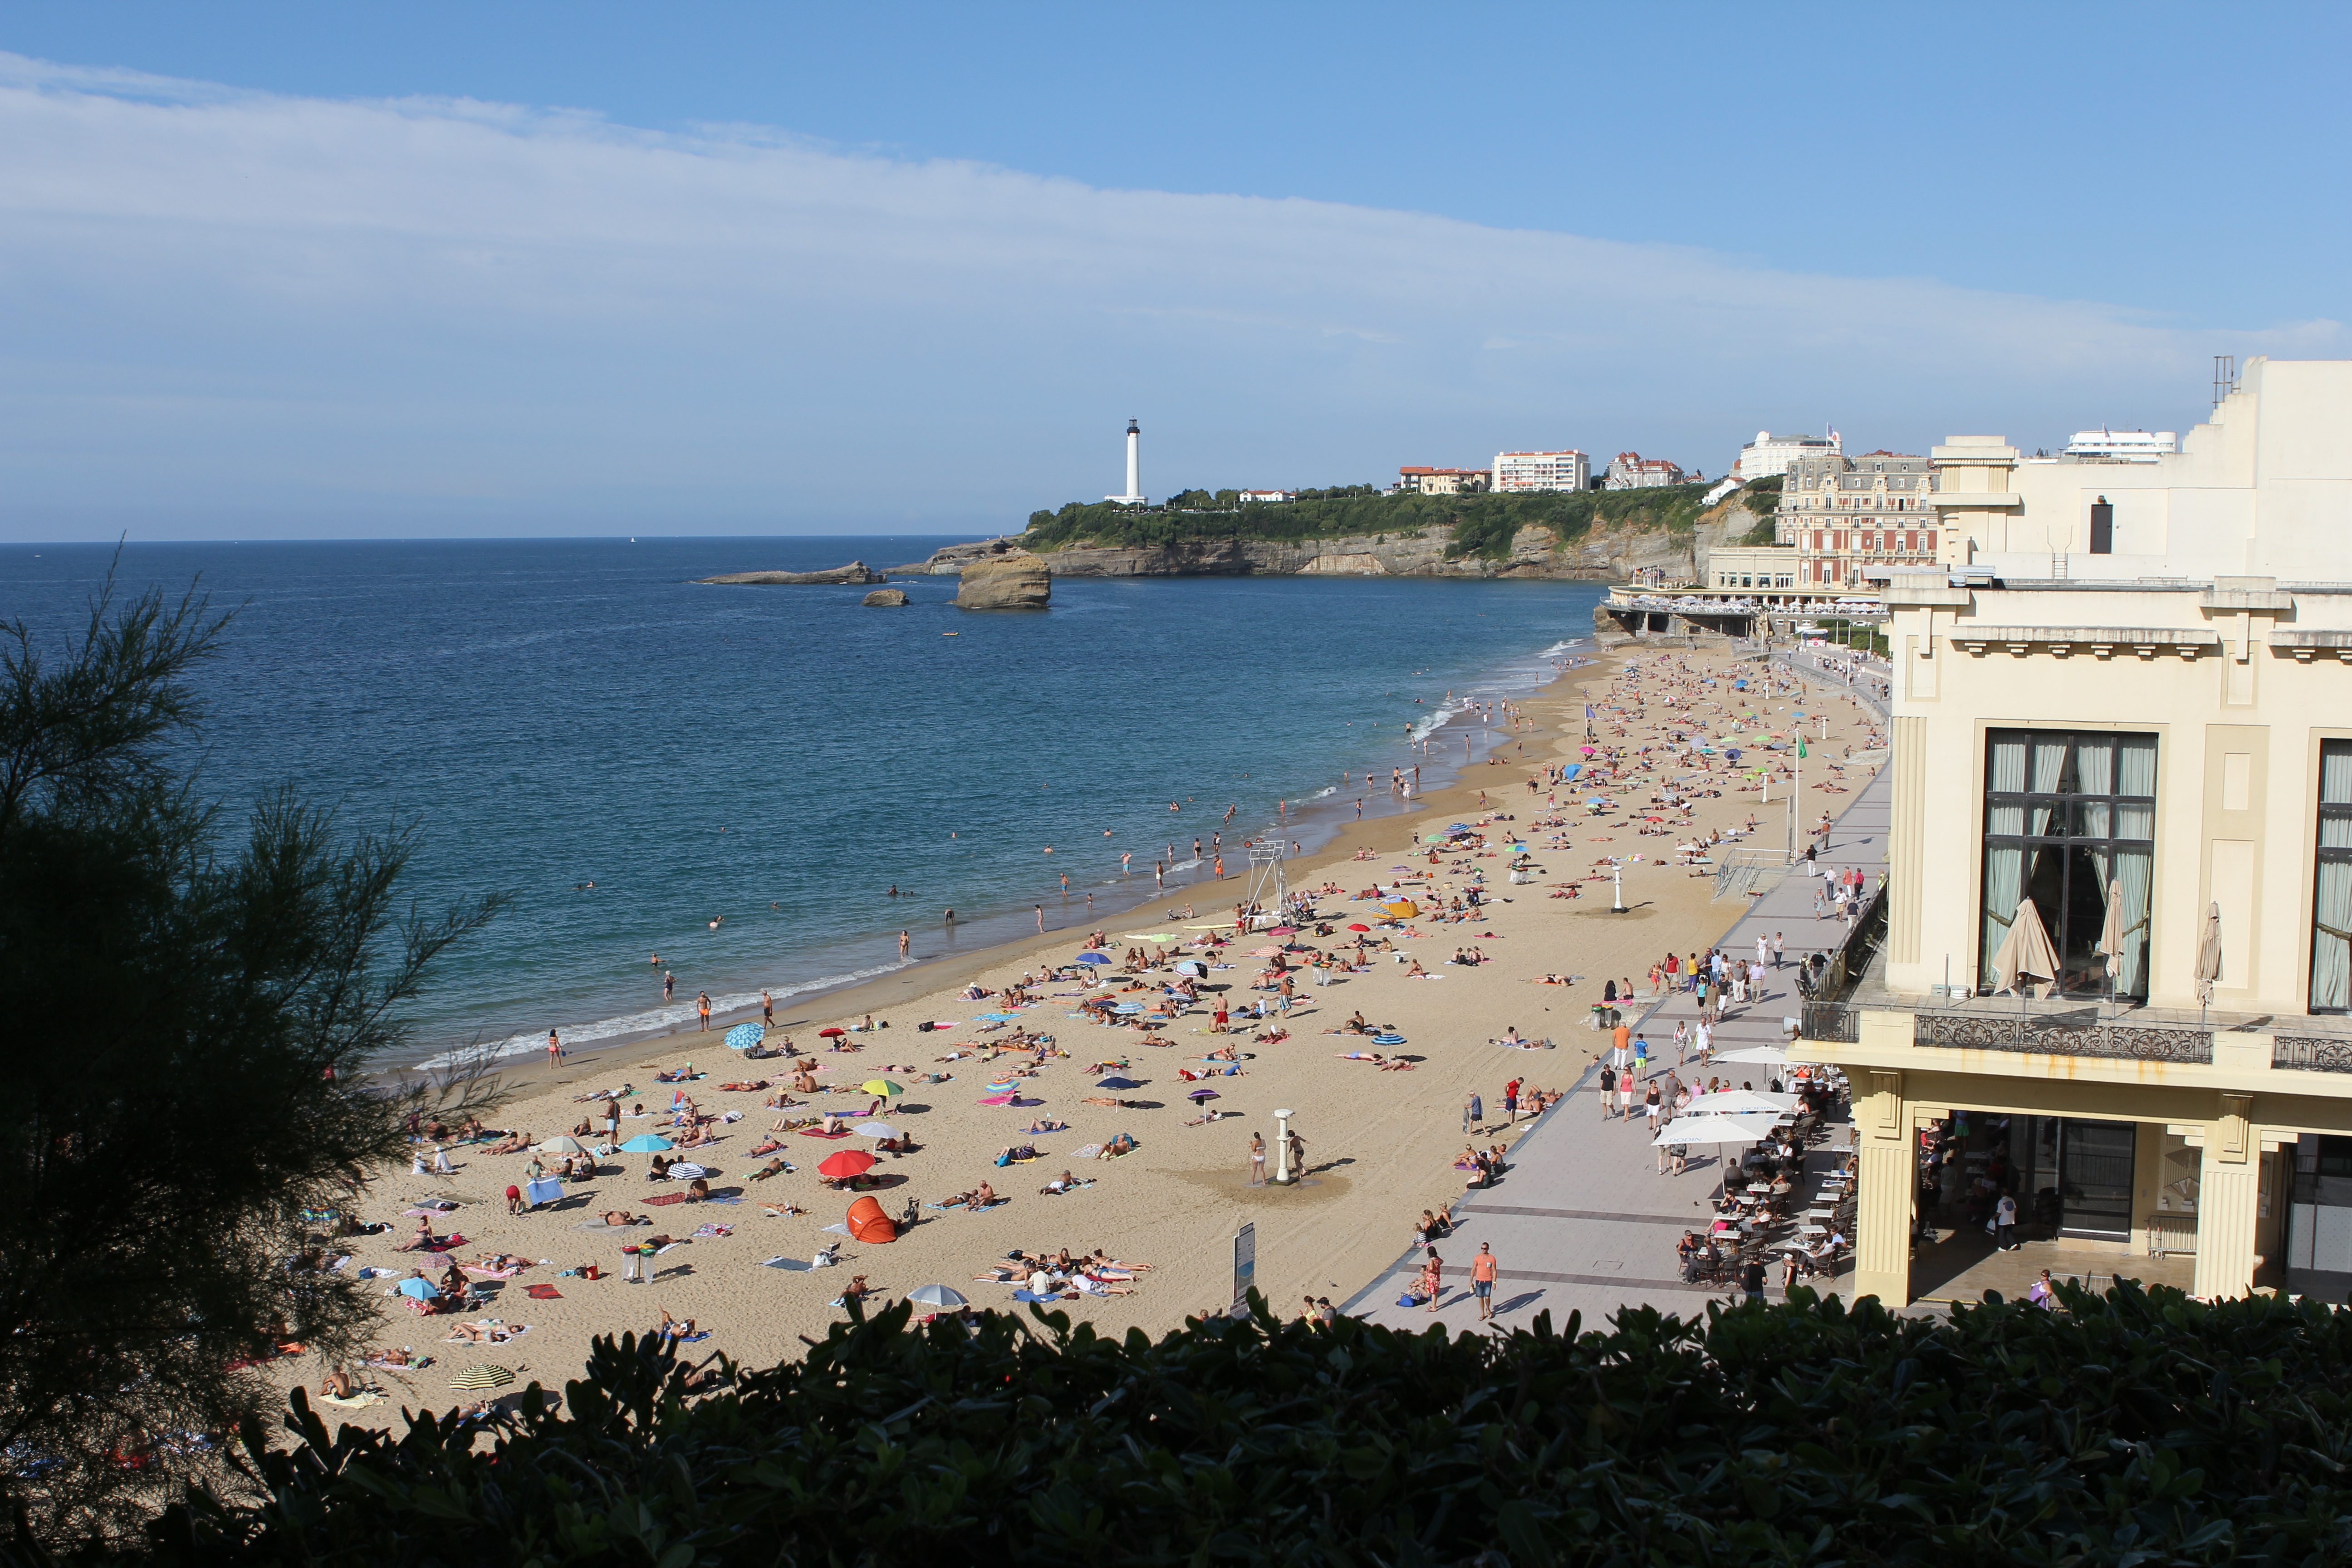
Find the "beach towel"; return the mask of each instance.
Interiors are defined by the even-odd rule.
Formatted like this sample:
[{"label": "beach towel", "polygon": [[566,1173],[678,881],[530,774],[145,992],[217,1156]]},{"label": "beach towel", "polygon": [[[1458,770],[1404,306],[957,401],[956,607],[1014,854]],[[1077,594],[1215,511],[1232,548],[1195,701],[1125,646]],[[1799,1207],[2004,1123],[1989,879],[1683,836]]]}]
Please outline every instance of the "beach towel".
[{"label": "beach towel", "polygon": [[1092,1142],[1072,1152],[1069,1157],[1082,1159],[1091,1159],[1099,1156],[1104,1146],[1098,1142]]},{"label": "beach towel", "polygon": [[562,1299],[561,1294],[553,1285],[543,1283],[530,1285],[527,1289],[527,1295],[533,1300],[550,1300]]},{"label": "beach towel", "polygon": [[643,1201],[646,1206],[656,1206],[677,1204],[686,1202],[689,1194],[683,1193],[674,1193],[646,1197]]},{"label": "beach towel", "polygon": [[732,1227],[729,1226],[707,1223],[698,1226],[692,1234],[695,1238],[726,1237],[732,1235]]},{"label": "beach towel", "polygon": [[829,1133],[818,1129],[801,1129],[800,1135],[815,1138],[830,1140],[837,1140],[853,1136],[847,1130]]},{"label": "beach towel", "polygon": [[1013,1294],[1015,1300],[1034,1303],[1053,1301],[1061,1299],[1056,1293],[1036,1293],[1024,1289],[1016,1290]]},{"label": "beach towel", "polygon": [[795,1271],[812,1271],[814,1266],[807,1260],[795,1258],[789,1258],[779,1256],[763,1261],[762,1267]]},{"label": "beach towel", "polygon": [[460,1265],[464,1272],[477,1279],[504,1279],[513,1278],[520,1272],[520,1268],[499,1270],[475,1265]]},{"label": "beach towel", "polygon": [[357,1393],[353,1397],[346,1399],[331,1394],[322,1394],[319,1396],[326,1403],[346,1408],[363,1408],[383,1401],[383,1395],[369,1390]]},{"label": "beach towel", "polygon": [[449,1251],[468,1244],[467,1238],[457,1233],[436,1239],[420,1249],[437,1253]]}]

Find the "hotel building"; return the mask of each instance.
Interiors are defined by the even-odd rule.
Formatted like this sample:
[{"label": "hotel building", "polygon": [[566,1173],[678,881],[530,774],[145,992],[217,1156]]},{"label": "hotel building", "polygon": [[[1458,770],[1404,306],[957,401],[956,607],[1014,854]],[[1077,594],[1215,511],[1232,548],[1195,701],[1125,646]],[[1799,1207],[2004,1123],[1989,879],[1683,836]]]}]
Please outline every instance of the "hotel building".
[{"label": "hotel building", "polygon": [[1938,522],[1930,494],[1936,480],[1930,458],[1879,452],[1851,458],[1837,454],[1797,458],[1787,470],[1777,517],[1779,536],[1797,547],[1797,579],[1801,585],[1858,587],[1887,577],[1895,568],[1932,568],[1938,561]]},{"label": "hotel building", "polygon": [[[2342,1295],[2352,1279],[2352,362],[2257,361],[2179,449],[2128,462],[2025,465],[2000,437],[1956,437],[1933,450],[1934,509],[1916,520],[1948,569],[1890,580],[1891,806],[1883,945],[1854,989],[1805,1004],[1795,1055],[1840,1066],[1852,1084],[1861,1174],[1855,1288],[1894,1304],[1911,1300],[1922,1205],[1965,1202],[1954,1185],[1922,1195],[1922,1140],[1966,1129],[1956,1184],[1982,1169],[2009,1170],[2040,1263],[2143,1274],[2150,1258],[2193,1254],[2193,1290],[2225,1297],[2264,1284]],[[1968,1225],[1936,1248],[1983,1244]]]}]

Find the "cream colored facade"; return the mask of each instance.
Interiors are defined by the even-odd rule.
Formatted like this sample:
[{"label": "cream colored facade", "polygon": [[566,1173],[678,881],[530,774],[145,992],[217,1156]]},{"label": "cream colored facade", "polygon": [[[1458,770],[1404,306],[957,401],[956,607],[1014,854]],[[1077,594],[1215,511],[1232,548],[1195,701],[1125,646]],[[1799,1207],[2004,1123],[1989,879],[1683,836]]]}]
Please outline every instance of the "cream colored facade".
[{"label": "cream colored facade", "polygon": [[[2352,740],[2352,363],[2254,362],[2210,422],[2157,463],[2025,465],[2000,437],[1954,437],[1934,450],[1949,576],[1889,584],[1893,797],[1884,972],[1849,1007],[1808,1009],[1802,1055],[1840,1063],[1853,1080],[1864,1175],[1857,1256],[1863,1290],[1906,1300],[1920,1125],[1960,1109],[2136,1127],[2129,1237],[2114,1249],[2144,1255],[2170,1237],[2195,1252],[2198,1292],[2235,1295],[2286,1257],[2291,1192],[2312,1188],[2318,1137],[2352,1135],[2352,1021],[2344,1015],[2344,882],[2321,879],[2323,850],[2352,842],[2352,826],[2322,807],[2344,801]],[[2055,934],[2061,922],[2062,998],[1986,997],[1989,952],[2025,896]],[[2200,931],[2218,908],[2221,970],[2200,1011]]]}]

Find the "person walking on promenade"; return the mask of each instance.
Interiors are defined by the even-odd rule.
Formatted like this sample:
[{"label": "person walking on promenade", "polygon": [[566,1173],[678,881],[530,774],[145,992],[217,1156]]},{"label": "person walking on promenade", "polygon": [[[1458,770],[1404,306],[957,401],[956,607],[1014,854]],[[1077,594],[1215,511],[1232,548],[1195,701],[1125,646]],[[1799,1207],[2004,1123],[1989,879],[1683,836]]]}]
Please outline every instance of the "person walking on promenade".
[{"label": "person walking on promenade", "polygon": [[1612,1118],[1614,1113],[1613,1096],[1616,1081],[1616,1073],[1612,1067],[1604,1063],[1600,1073],[1600,1099],[1604,1120]]},{"label": "person walking on promenade", "polygon": [[1497,1265],[1489,1244],[1482,1242],[1478,1253],[1474,1258],[1472,1268],[1473,1289],[1477,1303],[1479,1320],[1491,1320],[1493,1316],[1492,1293],[1497,1271]]},{"label": "person walking on promenade", "polygon": [[1777,971],[1782,966],[1784,945],[1783,934],[1776,930],[1771,940],[1771,959],[1773,970]]}]

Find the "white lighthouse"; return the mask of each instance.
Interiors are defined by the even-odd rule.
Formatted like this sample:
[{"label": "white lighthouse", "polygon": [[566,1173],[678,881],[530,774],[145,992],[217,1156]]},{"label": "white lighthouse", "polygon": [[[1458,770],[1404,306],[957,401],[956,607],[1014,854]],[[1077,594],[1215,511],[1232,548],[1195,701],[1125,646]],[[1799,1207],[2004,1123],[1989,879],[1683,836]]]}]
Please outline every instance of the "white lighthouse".
[{"label": "white lighthouse", "polygon": [[1106,496],[1107,501],[1131,506],[1147,505],[1146,497],[1141,493],[1139,477],[1139,427],[1136,420],[1131,417],[1126,433],[1126,490],[1124,494]]}]

